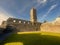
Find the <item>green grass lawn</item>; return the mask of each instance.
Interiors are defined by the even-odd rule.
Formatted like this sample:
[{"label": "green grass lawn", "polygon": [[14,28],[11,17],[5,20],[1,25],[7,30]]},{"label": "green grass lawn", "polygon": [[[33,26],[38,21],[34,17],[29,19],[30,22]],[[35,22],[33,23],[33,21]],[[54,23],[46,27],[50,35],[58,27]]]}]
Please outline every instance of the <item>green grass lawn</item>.
[{"label": "green grass lawn", "polygon": [[46,32],[34,32],[28,33],[30,32],[26,33],[20,33],[20,32],[16,34],[13,34],[3,42],[4,43],[0,45],[60,45],[60,34],[56,33]]}]

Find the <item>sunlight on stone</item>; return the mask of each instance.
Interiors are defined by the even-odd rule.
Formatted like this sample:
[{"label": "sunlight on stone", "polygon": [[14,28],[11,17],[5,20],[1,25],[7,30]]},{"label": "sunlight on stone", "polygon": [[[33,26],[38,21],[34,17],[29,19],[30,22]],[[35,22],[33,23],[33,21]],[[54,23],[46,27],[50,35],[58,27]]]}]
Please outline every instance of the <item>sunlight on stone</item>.
[{"label": "sunlight on stone", "polygon": [[4,44],[6,45],[23,45],[23,43],[21,42],[13,42],[9,43]]}]

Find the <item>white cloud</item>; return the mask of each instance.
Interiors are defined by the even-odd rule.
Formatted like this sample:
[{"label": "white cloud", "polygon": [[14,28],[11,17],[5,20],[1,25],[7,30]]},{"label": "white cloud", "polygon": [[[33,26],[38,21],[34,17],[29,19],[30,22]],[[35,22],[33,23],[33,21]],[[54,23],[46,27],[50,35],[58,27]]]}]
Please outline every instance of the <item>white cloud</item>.
[{"label": "white cloud", "polygon": [[48,12],[49,12],[54,9],[57,5],[56,3],[54,6],[53,4],[50,8]]},{"label": "white cloud", "polygon": [[37,3],[44,3],[48,0],[37,0]]},{"label": "white cloud", "polygon": [[[26,11],[26,10],[28,7],[32,7],[36,8],[40,6],[40,4],[44,4],[43,5],[48,1],[46,0],[34,0],[31,4],[31,2],[26,3],[23,7],[23,8],[17,11],[17,12],[21,14]],[[33,6],[36,2],[37,4],[34,6]]]},{"label": "white cloud", "polygon": [[4,21],[9,17],[4,14],[4,13],[0,13],[0,26],[3,20]]},{"label": "white cloud", "polygon": [[35,0],[37,1],[37,5],[34,7],[36,8],[40,6],[42,3],[44,7],[45,3],[46,5],[47,0]]},{"label": "white cloud", "polygon": [[52,5],[46,14],[42,16],[41,20],[42,20],[46,17],[47,17],[50,12],[57,6],[57,4],[53,4],[55,5]]},{"label": "white cloud", "polygon": [[34,2],[27,2],[24,6],[23,4],[23,8],[17,11],[19,14],[23,14],[26,10],[27,8],[32,7],[33,7],[33,6],[36,2],[36,0],[32,1]]},{"label": "white cloud", "polygon": [[0,26],[2,22],[2,21],[6,21],[9,17],[14,17],[8,13],[1,8],[0,9]]}]

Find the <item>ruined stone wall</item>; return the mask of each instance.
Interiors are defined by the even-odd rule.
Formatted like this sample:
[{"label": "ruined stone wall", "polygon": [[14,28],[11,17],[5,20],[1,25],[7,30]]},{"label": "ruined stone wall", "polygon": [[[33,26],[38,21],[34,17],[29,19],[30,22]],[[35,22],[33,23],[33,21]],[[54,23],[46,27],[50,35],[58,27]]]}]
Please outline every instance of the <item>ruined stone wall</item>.
[{"label": "ruined stone wall", "polygon": [[5,30],[6,26],[6,23],[7,25],[6,21],[3,21],[1,25],[0,24],[0,28],[4,28]]},{"label": "ruined stone wall", "polygon": [[21,19],[9,18],[7,21],[7,25],[8,25],[12,26],[16,28],[16,31],[39,31],[40,29],[40,23],[36,22],[38,23],[35,23],[35,25],[31,25],[33,24],[29,21],[21,20]]},{"label": "ruined stone wall", "polygon": [[57,25],[49,23],[45,23],[41,25],[41,31],[50,32],[55,32],[60,33],[60,25]]}]

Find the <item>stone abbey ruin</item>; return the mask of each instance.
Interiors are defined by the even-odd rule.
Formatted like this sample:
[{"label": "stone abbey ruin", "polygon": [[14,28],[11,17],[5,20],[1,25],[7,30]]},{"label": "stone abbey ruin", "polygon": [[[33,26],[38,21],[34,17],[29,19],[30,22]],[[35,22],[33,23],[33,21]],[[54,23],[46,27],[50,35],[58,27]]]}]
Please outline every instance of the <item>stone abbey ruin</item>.
[{"label": "stone abbey ruin", "polygon": [[2,23],[2,27],[6,28],[6,26],[10,26],[14,28],[15,28],[16,31],[39,31],[40,30],[40,26],[41,24],[42,23],[38,22],[37,21],[36,9],[32,8],[30,12],[30,21],[28,21],[20,19],[12,18],[8,18],[7,21],[3,21]]},{"label": "stone abbey ruin", "polygon": [[[1,26],[2,30],[4,29],[8,29],[9,31],[9,29],[13,30],[17,32],[21,32],[30,31],[38,31],[51,32],[59,32],[60,34],[60,17],[56,18],[54,21],[50,22],[46,22],[42,23],[38,22],[37,21],[36,9],[32,8],[30,11],[30,21],[20,19],[12,18],[8,18],[7,20],[2,22]],[[1,32],[1,31],[0,30],[0,32]]]}]

